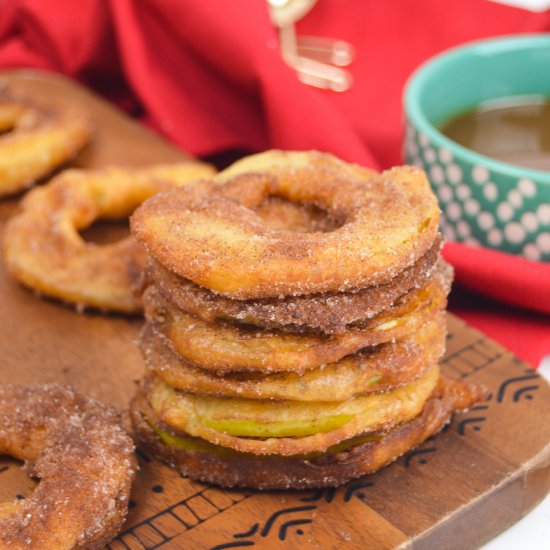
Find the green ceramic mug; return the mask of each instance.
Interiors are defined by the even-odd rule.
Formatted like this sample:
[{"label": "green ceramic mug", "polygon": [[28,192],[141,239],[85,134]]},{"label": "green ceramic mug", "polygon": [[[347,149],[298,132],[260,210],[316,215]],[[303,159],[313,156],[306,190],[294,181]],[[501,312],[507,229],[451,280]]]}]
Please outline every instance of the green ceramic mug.
[{"label": "green ceramic mug", "polygon": [[442,134],[437,128],[454,115],[464,112],[487,100],[516,95],[543,95],[550,98],[550,34],[531,34],[485,40],[455,48],[433,58],[416,70],[409,80],[405,92],[405,109],[407,124],[404,145],[404,155],[407,163],[417,165],[425,170],[439,199],[442,212],[442,229],[448,240],[456,240],[522,255],[531,260],[550,261],[550,172],[529,169],[499,161],[477,153],[458,144]]}]

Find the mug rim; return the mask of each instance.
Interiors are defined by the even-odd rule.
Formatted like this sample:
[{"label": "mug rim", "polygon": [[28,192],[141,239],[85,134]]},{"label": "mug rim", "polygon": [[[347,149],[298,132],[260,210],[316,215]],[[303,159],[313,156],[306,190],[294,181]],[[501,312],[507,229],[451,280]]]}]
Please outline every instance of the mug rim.
[{"label": "mug rim", "polygon": [[447,149],[452,153],[457,152],[471,164],[479,164],[494,172],[504,173],[519,179],[530,179],[540,183],[550,184],[550,171],[533,169],[498,160],[467,148],[450,139],[428,120],[420,106],[420,97],[426,80],[435,74],[445,64],[464,55],[490,53],[496,51],[502,51],[524,49],[531,49],[535,46],[545,45],[550,51],[550,33],[527,33],[516,35],[507,35],[474,41],[454,47],[432,57],[420,65],[411,75],[407,81],[404,93],[404,102],[405,114],[408,120],[418,131],[427,135],[430,140]]}]

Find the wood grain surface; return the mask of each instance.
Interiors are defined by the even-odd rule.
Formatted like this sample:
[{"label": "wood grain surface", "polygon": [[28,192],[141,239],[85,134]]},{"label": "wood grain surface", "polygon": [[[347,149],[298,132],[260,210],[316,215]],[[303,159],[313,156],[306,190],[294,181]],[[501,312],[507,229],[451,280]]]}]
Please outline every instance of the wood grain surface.
[{"label": "wood grain surface", "polygon": [[[134,487],[129,517],[122,533],[108,546],[113,549],[178,548],[194,549],[247,547],[319,549],[360,548],[372,550],[402,548],[429,549],[474,549],[522,517],[540,501],[550,489],[550,387],[525,363],[449,314],[448,350],[442,365],[446,376],[482,382],[493,392],[489,400],[456,417],[446,429],[380,472],[354,481],[338,489],[298,492],[252,492],[224,490],[185,479],[172,469],[138,451],[141,469]],[[135,343],[141,319],[78,312],[57,302],[41,299],[11,280],[0,263],[0,293],[2,308],[0,327],[0,383],[67,382],[99,399],[125,409],[144,368]],[[92,94],[61,77],[28,71],[11,71],[2,77],[20,82],[45,95],[67,96],[86,105],[93,114],[97,129],[95,140],[73,163],[80,166],[131,165],[180,160],[185,155],[150,131],[138,125]],[[0,456],[0,501],[28,496],[36,483],[24,476],[15,460]],[[0,201],[0,229],[16,207],[17,199]]]}]

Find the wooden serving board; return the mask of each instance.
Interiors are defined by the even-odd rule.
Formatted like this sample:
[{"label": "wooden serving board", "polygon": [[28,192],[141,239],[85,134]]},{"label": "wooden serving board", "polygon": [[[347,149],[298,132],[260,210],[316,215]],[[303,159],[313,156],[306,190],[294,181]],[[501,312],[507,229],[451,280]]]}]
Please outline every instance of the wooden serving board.
[{"label": "wooden serving board", "polygon": [[[529,512],[550,490],[550,387],[527,364],[449,314],[448,351],[442,364],[445,375],[484,383],[493,391],[490,399],[467,413],[457,415],[447,429],[380,472],[354,481],[341,488],[299,492],[265,492],[225,490],[183,479],[177,472],[138,451],[141,468],[134,488],[128,520],[121,534],[108,547],[114,549],[167,548],[205,549],[242,547],[324,549],[350,548],[377,549],[407,548],[444,550],[476,548]],[[68,382],[103,401],[125,408],[144,369],[135,341],[141,320],[89,313],[81,314],[56,302],[40,299],[11,281],[0,263],[0,293],[2,308],[0,331],[0,383]],[[59,77],[26,71],[3,73],[6,78],[23,82],[39,93],[78,99],[92,111],[98,129],[94,143],[77,159],[77,165],[138,164],[183,159],[184,154],[77,85]],[[35,483],[25,477],[14,460],[0,457],[0,501],[28,496]],[[0,228],[14,208],[16,200],[0,201]]]}]

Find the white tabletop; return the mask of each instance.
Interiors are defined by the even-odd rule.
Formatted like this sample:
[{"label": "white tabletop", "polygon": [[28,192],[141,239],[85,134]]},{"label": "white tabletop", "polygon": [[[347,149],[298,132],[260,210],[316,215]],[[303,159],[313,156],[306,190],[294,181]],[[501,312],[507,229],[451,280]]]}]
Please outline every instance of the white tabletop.
[{"label": "white tabletop", "polygon": [[550,549],[550,493],[538,506],[525,517],[483,547],[482,550],[546,550]]}]

